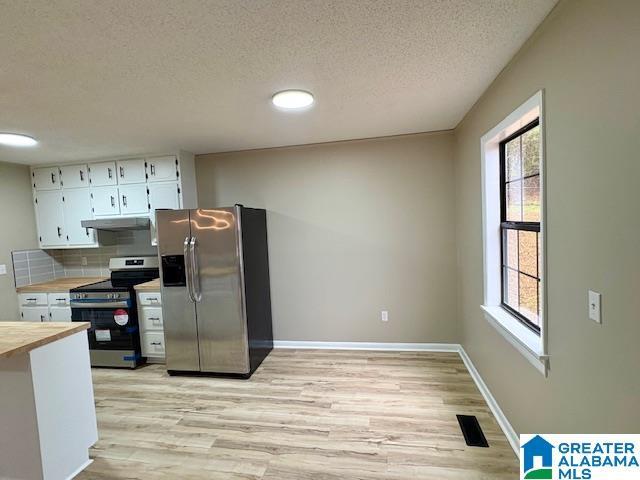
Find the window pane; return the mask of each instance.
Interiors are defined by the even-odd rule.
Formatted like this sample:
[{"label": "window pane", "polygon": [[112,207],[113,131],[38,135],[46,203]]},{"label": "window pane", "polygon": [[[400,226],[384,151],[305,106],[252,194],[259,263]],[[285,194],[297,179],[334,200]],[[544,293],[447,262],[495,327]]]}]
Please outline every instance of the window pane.
[{"label": "window pane", "polygon": [[518,231],[519,243],[518,255],[519,263],[518,270],[538,278],[537,265],[538,260],[537,253],[537,232],[523,231]]},{"label": "window pane", "polygon": [[512,308],[517,311],[518,309],[518,272],[505,268],[504,269],[504,292],[503,299],[504,303],[508,305]]},{"label": "window pane", "polygon": [[518,269],[518,230],[506,229],[503,235],[503,250],[504,260],[503,258],[504,265],[508,266],[516,270]]},{"label": "window pane", "polygon": [[521,167],[520,146],[520,139],[519,137],[505,144],[506,166],[506,179],[509,180],[518,179],[522,177]]},{"label": "window pane", "polygon": [[523,185],[523,221],[540,222],[540,176],[537,175],[532,177],[525,179]]},{"label": "window pane", "polygon": [[527,131],[520,137],[522,142],[522,162],[523,176],[538,174],[539,172],[540,148],[540,127],[538,125],[532,129]]},{"label": "window pane", "polygon": [[518,180],[505,185],[506,193],[506,221],[522,221],[522,181]]},{"label": "window pane", "polygon": [[538,281],[523,274],[519,274],[519,297],[520,307],[519,309],[520,313],[536,325],[539,325],[538,314]]}]

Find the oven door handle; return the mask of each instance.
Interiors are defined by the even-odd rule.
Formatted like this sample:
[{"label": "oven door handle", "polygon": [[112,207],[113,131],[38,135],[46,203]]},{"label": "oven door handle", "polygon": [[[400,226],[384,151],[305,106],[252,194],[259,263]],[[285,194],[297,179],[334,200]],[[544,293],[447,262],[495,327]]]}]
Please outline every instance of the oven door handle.
[{"label": "oven door handle", "polygon": [[192,303],[195,303],[195,298],[193,293],[191,273],[190,248],[190,237],[186,236],[184,242],[183,251],[184,257],[185,271],[186,287],[189,298]]},{"label": "oven door handle", "polygon": [[70,304],[71,308],[81,309],[96,308],[130,308],[130,304],[126,301],[112,302],[78,302],[71,300]]}]

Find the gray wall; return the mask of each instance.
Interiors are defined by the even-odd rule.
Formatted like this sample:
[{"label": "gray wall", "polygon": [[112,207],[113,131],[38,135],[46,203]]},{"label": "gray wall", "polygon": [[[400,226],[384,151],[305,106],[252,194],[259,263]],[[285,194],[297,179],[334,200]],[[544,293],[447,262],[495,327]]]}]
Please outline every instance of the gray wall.
[{"label": "gray wall", "polygon": [[7,275],[0,276],[0,305],[3,311],[0,315],[0,320],[18,320],[18,307],[12,269],[11,250],[37,247],[37,237],[31,187],[29,167],[22,165],[18,165],[0,162],[0,264],[5,264],[7,268]]},{"label": "gray wall", "polygon": [[[640,364],[640,162],[640,72],[639,37],[640,1],[575,0],[561,2],[543,25],[483,96],[455,131],[455,146],[459,284],[463,345],[514,427],[519,433],[540,432],[636,432],[640,429],[640,383],[637,369]],[[548,296],[549,345],[551,365],[550,377],[545,379],[488,324],[479,311],[483,296],[482,271],[480,137],[540,88],[546,91],[547,188]],[[602,292],[603,325],[596,325],[587,316],[587,289]]]},{"label": "gray wall", "polygon": [[[456,342],[458,338],[455,305],[455,268],[454,195],[451,133],[415,135],[369,140],[198,156],[196,164],[200,207],[240,204],[268,209],[272,295],[275,338],[281,340],[406,342]],[[389,311],[389,323],[380,322],[380,312],[383,308]]]}]

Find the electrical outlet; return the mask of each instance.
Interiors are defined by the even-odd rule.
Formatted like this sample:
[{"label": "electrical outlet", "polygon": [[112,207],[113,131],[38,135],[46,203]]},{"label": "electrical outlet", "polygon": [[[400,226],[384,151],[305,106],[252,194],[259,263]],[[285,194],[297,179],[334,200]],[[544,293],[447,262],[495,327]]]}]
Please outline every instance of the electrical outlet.
[{"label": "electrical outlet", "polygon": [[381,310],[381,321],[386,322],[388,321],[388,311],[383,310],[382,312]]},{"label": "electrical outlet", "polygon": [[588,294],[588,298],[589,318],[597,323],[601,324],[601,294],[593,291],[589,290]]},{"label": "electrical outlet", "polygon": [[83,266],[87,266],[88,262],[87,261],[87,257],[83,257],[85,256],[81,257],[81,265]]},{"label": "electrical outlet", "polygon": [[7,273],[6,265],[4,264],[0,264],[0,275],[6,275]]}]

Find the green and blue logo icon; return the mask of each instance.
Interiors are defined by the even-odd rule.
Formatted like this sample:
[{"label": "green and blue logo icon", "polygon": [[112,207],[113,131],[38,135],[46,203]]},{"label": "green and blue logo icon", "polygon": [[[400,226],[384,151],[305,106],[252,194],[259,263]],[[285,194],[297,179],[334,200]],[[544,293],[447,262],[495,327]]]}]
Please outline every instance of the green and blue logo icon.
[{"label": "green and blue logo icon", "polygon": [[539,435],[537,435],[520,447],[522,450],[522,458],[524,479],[539,479],[552,480],[553,470],[553,453],[554,445],[549,442]]}]

